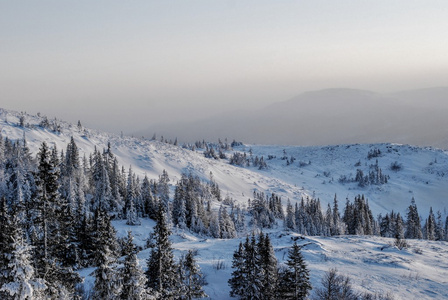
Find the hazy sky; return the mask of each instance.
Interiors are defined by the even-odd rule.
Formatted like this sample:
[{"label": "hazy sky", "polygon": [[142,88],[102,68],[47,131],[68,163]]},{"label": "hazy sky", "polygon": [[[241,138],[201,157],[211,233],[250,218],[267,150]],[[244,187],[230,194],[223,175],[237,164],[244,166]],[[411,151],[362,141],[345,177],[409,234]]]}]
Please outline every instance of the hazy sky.
[{"label": "hazy sky", "polygon": [[348,87],[386,92],[406,89],[448,85],[448,1],[370,0],[250,1],[189,1],[185,0],[133,1],[92,0],[86,1],[5,1],[0,1],[0,107],[35,113],[39,111],[51,117],[57,116],[72,121],[79,120],[93,128],[128,132],[148,127],[153,122],[165,121],[171,118],[202,117],[220,110],[232,110],[286,100],[304,91],[335,87]]}]

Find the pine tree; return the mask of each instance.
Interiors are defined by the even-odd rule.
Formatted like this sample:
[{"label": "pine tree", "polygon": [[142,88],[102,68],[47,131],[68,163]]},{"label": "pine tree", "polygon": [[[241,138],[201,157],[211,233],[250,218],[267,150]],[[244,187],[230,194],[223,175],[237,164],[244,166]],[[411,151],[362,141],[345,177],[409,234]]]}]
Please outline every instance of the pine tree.
[{"label": "pine tree", "polygon": [[163,203],[166,216],[166,221],[169,225],[171,222],[171,211],[169,201],[169,186],[168,184],[170,180],[168,174],[166,170],[163,170],[162,174],[159,176],[158,189],[160,201]]},{"label": "pine tree", "polygon": [[208,297],[205,293],[202,288],[205,279],[201,272],[199,265],[195,262],[193,251],[189,250],[184,258],[180,261],[180,268],[182,268],[183,290],[184,290],[182,299],[188,299],[188,300]]},{"label": "pine tree", "polygon": [[157,208],[154,197],[151,191],[151,185],[147,176],[145,175],[144,179],[143,180],[141,190],[142,195],[142,200],[144,207],[144,214],[150,218],[155,220]]},{"label": "pine tree", "polygon": [[124,254],[126,255],[124,263],[124,266],[121,270],[121,274],[122,286],[120,298],[124,300],[140,300],[149,298],[148,292],[145,287],[146,281],[146,277],[141,269],[138,264],[136,247],[133,243],[133,237],[131,232],[128,232],[128,236],[126,242]]},{"label": "pine tree", "polygon": [[442,216],[440,210],[438,211],[437,212],[436,226],[435,233],[435,239],[441,241],[445,239],[445,229],[443,225]]},{"label": "pine tree", "polygon": [[295,215],[290,200],[288,199],[286,212],[285,227],[286,229],[293,230],[295,229]]},{"label": "pine tree", "polygon": [[97,300],[109,300],[118,299],[120,292],[120,286],[118,280],[117,282],[118,275],[114,265],[111,259],[105,255],[103,261],[103,263],[98,266],[94,273],[95,278],[95,282],[94,286],[92,299]]},{"label": "pine tree", "polygon": [[34,252],[36,271],[39,276],[47,282],[47,293],[53,298],[66,296],[71,297],[75,291],[75,287],[80,281],[79,275],[75,273],[70,265],[69,250],[72,242],[70,233],[73,232],[72,222],[70,218],[68,203],[59,193],[59,157],[55,147],[50,152],[45,142],[44,142],[41,147],[38,157],[39,161],[37,177],[37,187],[38,187],[35,207],[36,213],[36,217],[34,221],[34,229],[32,232],[32,246],[34,246]]},{"label": "pine tree", "polygon": [[426,221],[425,228],[426,235],[426,239],[431,240],[435,240],[436,236],[436,224],[435,217],[431,206],[428,218]]},{"label": "pine tree", "polygon": [[159,203],[156,222],[153,234],[150,236],[149,245],[151,249],[150,257],[147,261],[147,268],[146,275],[148,280],[147,283],[147,287],[158,293],[161,299],[168,299],[177,297],[179,293],[179,280],[177,270],[178,268],[174,261],[173,251],[169,237],[171,233],[166,222],[164,206],[160,201]]},{"label": "pine tree", "polygon": [[405,237],[411,239],[422,239],[423,235],[422,234],[420,217],[417,208],[414,197],[413,199],[412,197],[411,204],[408,208],[406,223],[406,228]]},{"label": "pine tree", "polygon": [[21,231],[17,231],[15,235],[12,239],[12,245],[9,246],[14,250],[10,253],[10,258],[6,268],[8,272],[8,280],[3,282],[3,283],[0,287],[0,292],[3,292],[3,299],[22,300],[33,300],[44,299],[46,298],[43,293],[46,288],[45,282],[43,279],[37,278],[30,259],[31,248],[23,239]]},{"label": "pine tree", "polygon": [[261,277],[262,273],[261,269],[260,262],[259,250],[256,243],[255,235],[252,234],[251,239],[247,238],[244,245],[245,261],[245,268],[246,274],[245,274],[247,282],[245,296],[246,294],[247,299],[261,299],[262,279]]},{"label": "pine tree", "polygon": [[92,231],[93,235],[92,239],[94,244],[93,254],[94,258],[94,262],[96,266],[106,265],[110,262],[115,263],[117,257],[117,251],[118,247],[116,237],[116,232],[110,221],[110,218],[107,212],[100,206],[95,210],[95,214],[93,220],[93,226]]},{"label": "pine tree", "polygon": [[240,297],[242,298],[245,294],[246,285],[245,266],[245,252],[244,247],[242,242],[240,242],[237,250],[233,253],[232,267],[233,271],[231,277],[228,282],[229,286],[231,287],[230,296],[233,297]]},{"label": "pine tree", "polygon": [[[12,244],[13,246],[13,238],[15,229],[12,225],[10,221],[10,214],[6,199],[3,195],[0,199],[0,288],[4,284],[10,280],[9,277],[8,265],[10,260],[10,255],[13,251]],[[4,292],[0,291],[0,298],[6,298],[7,296]]]},{"label": "pine tree", "polygon": [[264,237],[263,233],[260,233],[258,241],[258,246],[260,258],[260,265],[262,273],[261,277],[261,299],[274,299],[276,295],[277,290],[278,278],[278,273],[277,260],[275,256],[274,250],[269,237],[267,233]]},{"label": "pine tree", "polygon": [[94,273],[95,277],[95,283],[93,295],[93,299],[116,299],[120,294],[120,287],[117,278],[117,272],[115,267],[116,259],[116,250],[117,248],[115,235],[115,231],[110,223],[110,219],[106,212],[102,206],[98,206],[95,212],[94,223],[94,241],[95,245],[94,254],[95,261],[97,268]]},{"label": "pine tree", "polygon": [[220,238],[225,239],[229,239],[234,238],[236,237],[236,233],[235,226],[232,220],[227,212],[227,209],[223,206],[221,206],[219,210],[218,217],[219,222]]},{"label": "pine tree", "polygon": [[281,270],[280,273],[279,293],[282,299],[306,299],[307,296],[312,288],[310,283],[309,270],[308,270],[299,246],[295,242],[294,244],[288,253],[288,259],[286,263],[287,267]]}]

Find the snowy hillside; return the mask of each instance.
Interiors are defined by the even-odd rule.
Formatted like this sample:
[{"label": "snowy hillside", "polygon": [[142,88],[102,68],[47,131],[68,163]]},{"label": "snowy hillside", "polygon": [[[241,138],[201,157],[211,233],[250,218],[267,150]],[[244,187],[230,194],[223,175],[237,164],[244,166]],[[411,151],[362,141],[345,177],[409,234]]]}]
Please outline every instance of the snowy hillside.
[{"label": "snowy hillside", "polygon": [[[191,172],[205,180],[209,180],[210,171],[224,193],[243,203],[251,196],[254,190],[268,193],[275,193],[294,202],[307,195],[319,197],[324,205],[332,202],[335,194],[342,203],[347,198],[352,199],[359,194],[364,194],[368,199],[374,214],[387,212],[391,210],[404,211],[413,196],[422,214],[427,215],[430,205],[436,210],[446,211],[448,204],[448,152],[438,149],[417,147],[406,145],[385,144],[322,146],[311,147],[246,145],[237,147],[227,153],[228,158],[235,151],[242,153],[252,151],[252,156],[264,157],[268,169],[259,170],[255,167],[241,167],[230,165],[228,160],[207,159],[202,154],[203,150],[190,151],[170,144],[116,135],[79,127],[57,120],[60,133],[38,127],[43,118],[25,114],[25,122],[31,125],[27,128],[18,127],[20,113],[0,109],[0,127],[2,136],[12,139],[21,139],[25,136],[31,151],[36,154],[43,140],[51,145],[55,144],[60,149],[64,149],[72,136],[83,154],[90,155],[95,148],[104,150],[110,142],[112,151],[126,170],[131,164],[134,171],[141,176],[146,174],[151,178],[157,178],[165,168],[171,179],[171,184],[175,184],[183,172]],[[387,184],[361,187],[355,182],[340,183],[341,175],[354,180],[358,168],[367,174],[376,161],[384,174],[390,177]],[[380,150],[378,157],[367,158],[371,150]],[[401,166],[400,170],[393,171],[389,168],[396,162]],[[294,161],[288,165],[287,161],[292,157]],[[268,160],[269,156],[276,157]]]},{"label": "snowy hillside", "polygon": [[[375,293],[384,295],[389,292],[396,299],[448,299],[448,242],[442,242],[415,240],[409,240],[409,249],[399,250],[393,246],[393,239],[376,237],[344,236],[340,237],[308,237],[298,239],[298,244],[303,246],[302,250],[311,271],[311,279],[314,288],[320,287],[320,281],[325,272],[334,267],[341,273],[349,276],[358,291]],[[231,264],[233,253],[244,238],[230,240],[203,238],[198,237],[187,232],[176,231],[172,238],[176,256],[183,254],[189,249],[195,249],[198,253],[198,261],[205,275],[208,283],[204,289],[211,299],[229,299],[229,287],[227,283],[232,271]],[[277,259],[282,262],[286,259],[288,249],[299,235],[278,230],[268,231],[272,241]],[[124,237],[129,229],[136,235],[136,244],[144,246],[147,232],[155,225],[152,221],[147,222],[138,227],[125,225],[125,221],[118,221],[113,224],[118,228],[120,236]],[[145,250],[139,253],[140,265],[145,265],[145,261],[149,255],[149,250]],[[223,268],[217,268],[221,263]]]},{"label": "snowy hillside", "polygon": [[[93,130],[58,120],[47,120],[45,129],[41,125],[45,118],[0,109],[0,132],[3,138],[19,140],[25,137],[32,154],[36,154],[43,140],[64,150],[72,137],[80,149],[81,155],[89,155],[95,150],[109,147],[126,169],[130,166],[137,175],[157,178],[164,169],[168,172],[172,189],[183,173],[193,173],[208,182],[211,173],[224,194],[245,206],[254,191],[280,195],[284,204],[289,200],[294,203],[307,196],[320,197],[324,210],[336,193],[342,207],[347,197],[351,201],[358,194],[364,193],[375,216],[380,213],[384,214],[393,210],[404,213],[412,198],[416,200],[420,213],[425,219],[431,207],[442,212],[446,218],[448,187],[448,154],[441,150],[403,145],[382,144],[306,147],[241,145],[225,152],[227,159],[211,159],[204,156],[205,149],[188,150],[171,144],[130,137],[123,137]],[[284,231],[281,221],[278,226],[266,230],[270,237],[278,260],[284,263],[289,248],[295,239],[301,247],[310,270],[313,288],[319,287],[321,278],[328,269],[336,267],[342,274],[350,276],[357,291],[385,294],[390,293],[397,299],[448,299],[448,243],[440,241],[408,240],[409,248],[401,250],[393,246],[393,239],[370,236],[304,237]],[[236,239],[216,239],[191,233],[187,230],[174,229],[171,237],[177,258],[191,248],[197,250],[197,258],[208,283],[204,289],[211,299],[229,299],[229,288],[227,282],[231,275],[232,256],[238,245],[250,231],[250,227]],[[154,226],[154,221],[142,218],[142,225],[129,226],[124,219],[112,221],[120,237],[125,237],[128,230],[133,232],[136,244],[144,248],[148,234]],[[93,286],[92,267],[80,272],[86,279],[84,284],[87,290]],[[246,154],[247,160],[242,166],[229,164],[235,153]],[[138,254],[141,266],[145,266],[145,261],[149,255],[149,250],[145,249]],[[262,169],[254,165],[254,161],[262,158],[266,164]],[[214,202],[212,209],[218,210],[220,203]]]}]

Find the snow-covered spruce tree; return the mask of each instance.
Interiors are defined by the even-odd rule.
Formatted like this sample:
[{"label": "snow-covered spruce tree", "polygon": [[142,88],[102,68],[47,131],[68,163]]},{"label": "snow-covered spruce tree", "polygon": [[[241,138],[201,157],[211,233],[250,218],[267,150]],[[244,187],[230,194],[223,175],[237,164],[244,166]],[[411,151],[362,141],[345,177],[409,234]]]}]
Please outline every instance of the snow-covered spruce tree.
[{"label": "snow-covered spruce tree", "polygon": [[430,210],[428,218],[425,223],[425,235],[426,239],[431,240],[435,240],[436,236],[436,223],[435,218],[432,207],[430,207]]},{"label": "snow-covered spruce tree", "polygon": [[186,207],[185,203],[186,199],[186,194],[185,185],[187,181],[185,174],[182,174],[180,179],[176,184],[174,196],[172,206],[173,206],[172,211],[172,221],[174,225],[180,228],[185,229],[187,225],[186,214]]},{"label": "snow-covered spruce tree", "polygon": [[92,239],[94,244],[93,254],[94,260],[94,264],[99,267],[101,264],[105,264],[110,261],[115,262],[117,258],[117,252],[118,246],[116,238],[116,232],[110,221],[110,218],[107,212],[100,206],[95,211],[94,217],[92,221],[93,225],[92,231],[93,235]]},{"label": "snow-covered spruce tree", "polygon": [[38,154],[37,191],[35,201],[33,229],[31,227],[31,240],[34,247],[34,256],[37,275],[47,282],[47,294],[54,298],[67,296],[71,298],[75,291],[75,287],[80,281],[79,275],[73,271],[68,259],[72,241],[73,224],[70,219],[70,215],[67,201],[59,195],[59,162],[56,147],[50,152],[44,141]]},{"label": "snow-covered spruce tree", "polygon": [[95,283],[92,298],[96,300],[103,299],[117,299],[120,293],[120,288],[115,267],[116,260],[117,244],[115,236],[115,231],[110,223],[110,219],[106,211],[100,206],[98,206],[95,212],[94,221],[94,241],[95,245],[94,254],[95,264],[98,266],[94,273],[95,279]]},{"label": "snow-covered spruce tree", "polygon": [[125,257],[124,266],[120,271],[121,283],[121,291],[120,298],[124,300],[137,300],[150,299],[150,296],[146,287],[146,277],[143,272],[138,263],[137,256],[137,251],[135,246],[133,243],[133,237],[131,232],[129,230],[128,234],[124,249],[124,253]]},{"label": "snow-covered spruce tree", "polygon": [[371,211],[369,207],[368,202],[363,195],[359,195],[354,199],[353,205],[347,198],[346,206],[344,212],[343,220],[347,225],[347,233],[354,235],[370,235],[374,234],[375,229],[377,226],[374,219]]},{"label": "snow-covered spruce tree", "polygon": [[129,225],[140,225],[141,223],[138,217],[136,206],[138,196],[137,193],[137,189],[135,180],[133,176],[132,168],[130,167],[129,169],[127,186],[126,190],[125,213],[127,220],[126,224]]},{"label": "snow-covered spruce tree", "polygon": [[264,235],[261,231],[258,238],[258,245],[260,260],[260,264],[262,273],[261,278],[261,295],[262,299],[274,299],[276,295],[277,290],[278,278],[278,269],[277,260],[275,256],[274,250],[269,238],[268,234]]},{"label": "snow-covered spruce tree", "polygon": [[22,221],[17,217],[22,214],[16,209],[8,209],[6,197],[2,197],[0,201],[0,299],[43,299],[43,291],[46,287],[43,280],[38,278],[35,274],[30,255],[31,247],[26,243],[21,225]]},{"label": "snow-covered spruce tree", "polygon": [[288,199],[286,211],[286,216],[284,224],[286,230],[294,230],[295,228],[295,214],[293,208],[289,199]]},{"label": "snow-covered spruce tree", "polygon": [[157,206],[155,199],[151,191],[151,185],[149,180],[147,176],[145,174],[145,176],[142,183],[141,189],[141,193],[143,205],[144,215],[154,220],[156,216]]},{"label": "snow-covered spruce tree", "polygon": [[236,232],[234,223],[227,212],[227,209],[223,206],[221,204],[218,215],[219,225],[220,232],[219,237],[223,239],[228,239],[235,238],[236,236]]},{"label": "snow-covered spruce tree", "polygon": [[445,240],[445,230],[442,219],[442,214],[440,210],[437,211],[436,226],[435,235],[435,239],[441,241]]},{"label": "snow-covered spruce tree", "polygon": [[174,259],[173,251],[169,237],[171,232],[166,221],[164,205],[160,200],[157,213],[156,224],[154,231],[151,235],[147,245],[151,248],[150,256],[147,261],[147,269],[146,273],[147,279],[147,287],[159,294],[160,299],[169,299],[178,297],[180,293],[180,285],[178,273],[178,266],[175,264]]},{"label": "snow-covered spruce tree", "polygon": [[340,235],[345,234],[346,228],[346,224],[344,224],[342,220],[340,215],[337,197],[336,193],[334,198],[333,205],[333,225],[331,228],[330,234],[333,235]]},{"label": "snow-covered spruce tree", "polygon": [[[31,248],[24,239],[22,230],[14,230],[14,236],[11,238],[9,248],[13,250],[9,255],[8,264],[2,267],[2,272],[8,274],[7,279],[1,281],[0,292],[2,299],[21,300],[31,300],[46,299],[44,292],[46,288],[45,282],[43,279],[37,278],[32,265],[30,256]],[[16,222],[15,227],[19,224]]]},{"label": "snow-covered spruce tree", "polygon": [[103,157],[99,151],[95,149],[93,157],[92,175],[92,179],[94,188],[94,194],[92,206],[93,210],[97,209],[97,207],[101,206],[103,210],[110,211],[111,206],[112,194],[107,166],[104,161]]},{"label": "snow-covered spruce tree", "polygon": [[239,205],[232,205],[232,209],[230,215],[235,227],[235,230],[238,232],[244,232],[246,228],[245,219],[244,213],[242,211]]},{"label": "snow-covered spruce tree", "polygon": [[95,283],[94,285],[92,299],[97,300],[107,300],[118,299],[120,292],[120,285],[117,279],[118,275],[113,261],[109,255],[108,257],[108,253],[104,253],[103,263],[98,266],[94,273],[95,279]]},{"label": "snow-covered spruce tree", "polygon": [[196,262],[193,251],[189,250],[185,256],[186,257],[181,258],[180,265],[181,272],[182,290],[182,299],[186,299],[188,300],[208,297],[202,288],[205,280],[199,266]]},{"label": "snow-covered spruce tree", "polygon": [[231,288],[230,295],[232,297],[237,297],[240,299],[263,299],[261,294],[262,286],[262,278],[263,272],[261,268],[259,252],[256,241],[255,235],[250,236],[247,237],[245,243],[238,248],[234,255],[232,266],[235,269],[230,280],[228,282]]},{"label": "snow-covered spruce tree", "polygon": [[240,242],[237,250],[233,253],[232,267],[233,271],[231,277],[228,282],[229,286],[231,287],[230,296],[233,297],[238,297],[242,298],[245,294],[245,290],[246,286],[245,285],[246,281],[245,272],[245,252],[244,247],[242,242]]},{"label": "snow-covered spruce tree", "polygon": [[405,234],[405,238],[412,239],[422,239],[423,237],[421,227],[421,222],[417,207],[415,201],[414,197],[413,197],[407,211],[406,228]]},{"label": "snow-covered spruce tree", "polygon": [[171,223],[171,210],[169,200],[169,186],[168,184],[170,180],[168,174],[166,170],[163,170],[162,174],[159,177],[158,188],[159,198],[161,202],[162,203],[163,203],[166,216],[167,224]]},{"label": "snow-covered spruce tree", "polygon": [[306,299],[312,287],[310,282],[309,271],[307,267],[302,254],[299,246],[295,242],[294,244],[288,253],[288,259],[286,263],[286,267],[280,270],[279,279],[279,286],[278,293],[281,299]]}]

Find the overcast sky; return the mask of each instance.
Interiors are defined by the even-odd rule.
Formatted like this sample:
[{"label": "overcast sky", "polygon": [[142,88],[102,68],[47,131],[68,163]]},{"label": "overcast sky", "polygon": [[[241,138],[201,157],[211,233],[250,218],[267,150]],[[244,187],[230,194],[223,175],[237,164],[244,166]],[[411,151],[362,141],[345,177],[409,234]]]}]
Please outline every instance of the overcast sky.
[{"label": "overcast sky", "polygon": [[204,1],[142,1],[83,0],[71,1],[6,1],[0,1],[0,107],[33,113],[39,112],[71,121],[81,120],[86,125],[99,129],[128,132],[149,127],[151,123],[175,119],[203,117],[220,111],[261,106],[290,98],[305,91],[337,87],[359,88],[383,92],[448,85],[448,1],[377,0],[373,1],[353,0],[266,1],[262,0]]}]

